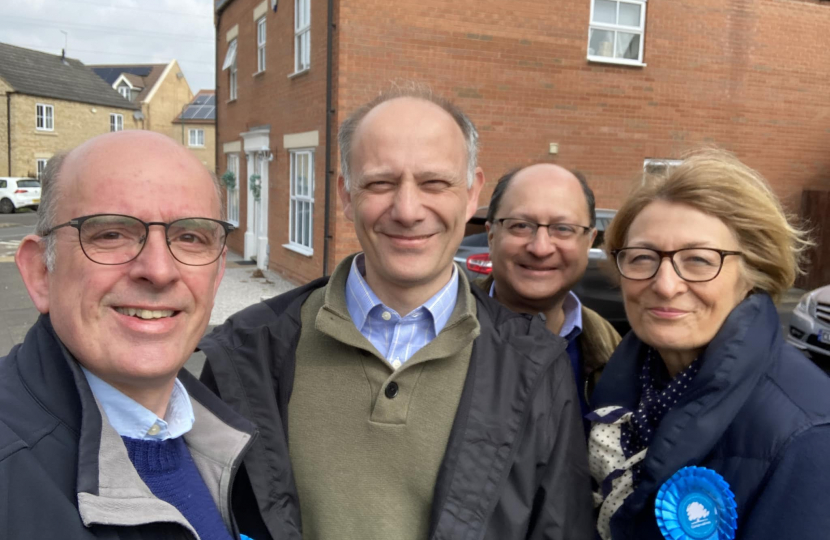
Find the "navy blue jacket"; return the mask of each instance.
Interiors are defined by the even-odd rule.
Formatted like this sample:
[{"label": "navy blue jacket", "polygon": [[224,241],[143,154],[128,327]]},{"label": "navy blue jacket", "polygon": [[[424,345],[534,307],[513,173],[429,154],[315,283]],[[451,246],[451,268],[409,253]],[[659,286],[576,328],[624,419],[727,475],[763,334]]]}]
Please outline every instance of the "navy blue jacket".
[{"label": "navy blue jacket", "polygon": [[[662,540],[654,514],[654,498],[661,485],[680,468],[692,465],[710,468],[725,477],[736,497],[738,517],[737,540],[830,539],[830,382],[828,376],[782,339],[777,309],[766,294],[754,294],[737,306],[702,355],[700,371],[674,408],[665,415],[643,462],[643,478],[611,520],[612,539]],[[592,396],[593,409],[617,404],[633,411],[639,402],[639,377],[644,344],[631,332],[613,354]]]}]

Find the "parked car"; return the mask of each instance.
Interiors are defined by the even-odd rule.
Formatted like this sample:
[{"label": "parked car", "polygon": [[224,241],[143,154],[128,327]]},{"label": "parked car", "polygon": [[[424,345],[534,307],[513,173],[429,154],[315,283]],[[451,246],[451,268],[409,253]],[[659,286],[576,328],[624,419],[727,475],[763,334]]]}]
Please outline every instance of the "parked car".
[{"label": "parked car", "polygon": [[814,358],[818,357],[826,361],[830,361],[830,284],[804,294],[790,316],[790,326],[786,340],[791,344]]},{"label": "parked car", "polygon": [[0,177],[0,213],[6,214],[13,213],[18,209],[23,208],[30,208],[37,210],[40,202],[41,194],[41,185],[39,181],[33,178],[9,177]]},{"label": "parked car", "polygon": [[[605,268],[606,254],[601,248],[604,238],[604,232],[616,213],[615,210],[597,209],[597,236],[589,252],[589,260],[587,269],[583,278],[573,289],[584,305],[596,311],[610,322],[621,334],[625,334],[630,328],[626,317],[620,289],[610,278]],[[492,272],[492,267],[484,224],[486,220],[487,206],[479,208],[467,225],[465,237],[456,253],[454,259],[472,280],[488,275]]]}]

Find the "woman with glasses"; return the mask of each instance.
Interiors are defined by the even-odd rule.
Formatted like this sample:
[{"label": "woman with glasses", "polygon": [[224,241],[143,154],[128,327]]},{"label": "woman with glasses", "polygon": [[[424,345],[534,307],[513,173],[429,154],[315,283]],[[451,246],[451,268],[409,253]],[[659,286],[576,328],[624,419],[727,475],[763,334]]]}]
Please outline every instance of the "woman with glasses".
[{"label": "woman with glasses", "polygon": [[830,389],[828,376],[784,341],[775,302],[792,286],[809,243],[804,233],[791,225],[763,177],[727,153],[706,150],[685,160],[680,165],[639,185],[624,203],[604,236],[609,257],[616,265],[631,330],[613,354],[592,396],[590,460],[598,509],[598,532],[602,539],[830,539]]}]

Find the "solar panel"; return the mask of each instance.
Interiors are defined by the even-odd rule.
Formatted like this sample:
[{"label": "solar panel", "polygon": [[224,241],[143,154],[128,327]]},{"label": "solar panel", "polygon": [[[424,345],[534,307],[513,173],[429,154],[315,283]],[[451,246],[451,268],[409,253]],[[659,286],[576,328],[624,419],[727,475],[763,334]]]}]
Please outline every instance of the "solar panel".
[{"label": "solar panel", "polygon": [[182,115],[182,119],[186,120],[190,119],[197,120],[215,120],[215,95],[211,94],[208,95],[202,94],[196,97],[193,102],[184,112]]}]

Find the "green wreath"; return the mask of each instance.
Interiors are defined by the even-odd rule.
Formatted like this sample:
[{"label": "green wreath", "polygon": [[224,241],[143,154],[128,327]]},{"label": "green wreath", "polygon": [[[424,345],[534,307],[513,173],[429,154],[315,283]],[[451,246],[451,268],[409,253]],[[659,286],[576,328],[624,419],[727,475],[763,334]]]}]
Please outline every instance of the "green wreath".
[{"label": "green wreath", "polygon": [[236,178],[233,172],[229,170],[224,173],[221,178],[226,188],[230,190],[236,188]]},{"label": "green wreath", "polygon": [[249,187],[255,201],[259,201],[261,197],[261,177],[257,174],[252,174],[249,179]]}]

